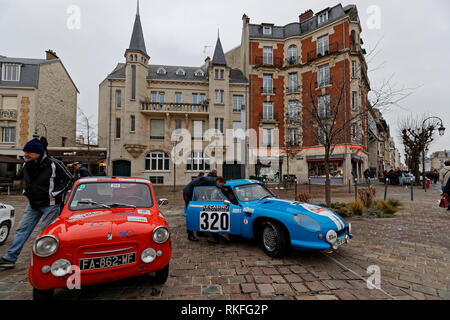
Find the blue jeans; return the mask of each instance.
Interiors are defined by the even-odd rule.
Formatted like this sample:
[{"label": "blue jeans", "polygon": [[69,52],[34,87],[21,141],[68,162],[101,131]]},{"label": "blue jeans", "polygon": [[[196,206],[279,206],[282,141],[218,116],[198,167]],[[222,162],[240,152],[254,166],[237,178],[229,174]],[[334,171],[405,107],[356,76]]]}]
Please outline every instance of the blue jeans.
[{"label": "blue jeans", "polygon": [[25,243],[28,239],[41,218],[43,218],[41,224],[41,232],[56,218],[60,215],[60,205],[56,205],[34,209],[29,205],[28,205],[25,210],[21,220],[17,229],[16,230],[12,246],[10,248],[6,254],[3,258],[8,261],[16,262],[21,251]]}]

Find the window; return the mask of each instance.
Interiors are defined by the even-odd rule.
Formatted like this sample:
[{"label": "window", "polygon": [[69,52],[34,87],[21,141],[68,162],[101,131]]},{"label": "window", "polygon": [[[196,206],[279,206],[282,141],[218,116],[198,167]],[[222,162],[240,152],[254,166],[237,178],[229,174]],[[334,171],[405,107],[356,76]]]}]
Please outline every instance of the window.
[{"label": "window", "polygon": [[290,129],[289,132],[289,141],[291,145],[298,145],[298,133],[297,129]]},{"label": "window", "polygon": [[199,187],[195,189],[195,191],[193,201],[205,201],[222,202],[226,199],[217,187]]},{"label": "window", "polygon": [[198,95],[197,93],[193,93],[192,96],[192,104],[198,104]]},{"label": "window", "polygon": [[352,78],[356,78],[356,61],[353,60],[352,63]]},{"label": "window", "polygon": [[263,64],[268,65],[272,65],[273,63],[273,48],[271,47],[263,47]]},{"label": "window", "polygon": [[270,74],[264,74],[263,77],[263,93],[273,93],[273,82],[272,75]]},{"label": "window", "polygon": [[224,79],[224,70],[222,69],[215,69],[215,79]]},{"label": "window", "polygon": [[2,130],[2,142],[5,143],[11,143],[15,142],[15,127],[3,127]]},{"label": "window", "polygon": [[233,124],[233,138],[236,140],[244,140],[245,138],[245,134],[244,129],[242,125],[242,122],[234,121]]},{"label": "window", "polygon": [[297,46],[294,45],[290,45],[288,49],[288,64],[290,65],[297,64],[298,62],[298,55]]},{"label": "window", "polygon": [[187,171],[206,171],[210,170],[210,160],[208,156],[202,152],[192,152],[188,158],[188,159],[186,167]]},{"label": "window", "polygon": [[242,111],[243,101],[243,96],[239,95],[233,95],[233,112],[240,112]]},{"label": "window", "polygon": [[215,103],[218,104],[223,104],[224,102],[224,90],[215,90]]},{"label": "window", "polygon": [[205,129],[205,121],[203,120],[193,120],[192,123],[192,139],[195,140],[203,140],[203,137]]},{"label": "window", "polygon": [[181,129],[182,128],[182,124],[180,119],[176,119],[174,120],[175,130]]},{"label": "window", "polygon": [[266,35],[272,35],[272,27],[270,26],[263,26],[263,34]]},{"label": "window", "polygon": [[175,95],[175,102],[177,103],[181,103],[182,101],[182,93],[178,92],[176,92]]},{"label": "window", "polygon": [[357,130],[358,132],[357,128],[357,124],[355,123],[356,124],[352,124],[352,139],[356,140],[357,138],[357,132],[358,134]]},{"label": "window", "polygon": [[150,171],[166,171],[170,170],[170,166],[169,168],[170,163],[170,159],[168,155],[166,153],[162,152],[151,152],[146,155],[145,160],[145,170]]},{"label": "window", "polygon": [[352,109],[355,110],[357,109],[357,93],[356,91],[352,91]]},{"label": "window", "polygon": [[330,97],[329,95],[325,95],[323,96],[319,96],[318,99],[318,111],[319,117],[324,118],[329,117],[331,112],[330,107]]},{"label": "window", "polygon": [[273,144],[273,129],[263,129],[263,146],[267,147],[268,146],[272,146]]},{"label": "window", "polygon": [[131,115],[130,118],[130,132],[135,132],[136,122],[135,115]]},{"label": "window", "polygon": [[317,40],[317,54],[322,56],[327,54],[329,50],[329,36],[327,35],[320,37]]},{"label": "window", "polygon": [[288,83],[288,93],[294,93],[298,92],[298,80],[297,73],[291,73],[289,74]]},{"label": "window", "polygon": [[2,81],[18,81],[20,80],[20,76],[21,66],[17,64],[5,64],[5,62],[2,66]]},{"label": "window", "polygon": [[132,89],[131,96],[131,100],[135,100],[136,98],[136,66],[134,65],[131,66],[132,70],[132,78],[131,91]]},{"label": "window", "polygon": [[115,137],[116,139],[120,139],[121,137],[121,120],[120,118],[116,118],[116,133]]},{"label": "window", "polygon": [[150,122],[150,139],[164,139],[164,120],[151,119]]},{"label": "window", "polygon": [[329,65],[325,65],[323,66],[319,66],[318,69],[318,88],[329,85],[330,83],[330,72]]},{"label": "window", "polygon": [[322,145],[325,145],[326,143],[327,136],[329,136],[330,132],[330,125],[326,125],[325,124],[324,129],[321,127],[319,127],[318,132],[318,143]]},{"label": "window", "polygon": [[177,69],[176,74],[178,76],[185,76],[186,74],[186,73],[182,68],[178,68],[180,69]]},{"label": "window", "polygon": [[222,68],[220,71],[220,79],[224,79],[224,71]]},{"label": "window", "polygon": [[323,13],[318,15],[318,24],[321,24],[326,22],[327,20],[328,22],[328,11],[327,11]]},{"label": "window", "polygon": [[291,121],[297,121],[298,119],[298,102],[293,100],[288,102],[288,120]]},{"label": "window", "polygon": [[204,72],[203,71],[199,69],[199,70],[196,71],[194,75],[197,77],[203,77],[204,76]]},{"label": "window", "polygon": [[200,104],[204,104],[206,99],[206,95],[204,94],[200,94]]},{"label": "window", "polygon": [[160,92],[159,95],[159,101],[160,103],[164,103],[165,101],[165,94],[164,92]]},{"label": "window", "polygon": [[118,90],[116,92],[116,108],[121,108],[122,103],[121,98],[121,92],[122,91]]},{"label": "window", "polygon": [[61,140],[61,147],[65,147],[66,145],[67,137],[62,137]]},{"label": "window", "polygon": [[163,67],[159,67],[161,68],[158,68],[157,73],[159,75],[166,75],[167,73],[167,72]]},{"label": "window", "polygon": [[160,185],[164,184],[164,177],[160,176],[150,176],[149,179],[152,184]]},{"label": "window", "polygon": [[215,118],[215,129],[220,131],[220,133],[224,134],[224,119],[222,118]]},{"label": "window", "polygon": [[273,102],[264,102],[263,105],[263,120],[273,120]]}]

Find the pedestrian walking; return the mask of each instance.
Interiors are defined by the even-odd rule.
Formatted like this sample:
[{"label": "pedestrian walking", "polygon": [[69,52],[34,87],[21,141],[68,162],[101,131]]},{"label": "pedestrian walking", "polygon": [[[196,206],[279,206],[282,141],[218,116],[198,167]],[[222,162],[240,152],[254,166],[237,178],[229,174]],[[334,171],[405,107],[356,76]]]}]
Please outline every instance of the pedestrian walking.
[{"label": "pedestrian walking", "polygon": [[27,143],[23,148],[25,161],[21,174],[24,180],[24,194],[28,199],[29,203],[26,208],[15,234],[13,242],[6,255],[0,258],[0,267],[7,268],[13,268],[23,247],[38,223],[42,217],[41,228],[41,232],[59,215],[66,191],[70,188],[74,180],[72,175],[62,162],[48,155],[45,151],[46,146],[39,140],[35,138]]},{"label": "pedestrian walking", "polygon": [[370,185],[370,171],[368,168],[364,171],[364,175],[366,182],[367,185]]},{"label": "pedestrian walking", "polygon": [[92,175],[89,170],[85,167],[84,167],[82,163],[78,162],[74,162],[75,175],[75,179],[77,180],[86,177],[88,177],[92,176]]},{"label": "pedestrian walking", "polygon": [[445,166],[440,170],[439,175],[439,180],[441,184],[441,189],[443,194],[446,193],[445,191],[448,181],[450,177],[450,160],[447,160],[444,164]]},{"label": "pedestrian walking", "polygon": [[[194,188],[200,186],[216,186],[220,189],[222,189],[226,181],[223,177],[208,177],[200,176],[195,179],[185,186],[182,191],[183,193],[183,198],[185,202],[185,208],[186,210],[189,204],[192,199]],[[187,230],[188,238],[191,241],[197,241],[199,240],[194,234],[193,230]]]}]

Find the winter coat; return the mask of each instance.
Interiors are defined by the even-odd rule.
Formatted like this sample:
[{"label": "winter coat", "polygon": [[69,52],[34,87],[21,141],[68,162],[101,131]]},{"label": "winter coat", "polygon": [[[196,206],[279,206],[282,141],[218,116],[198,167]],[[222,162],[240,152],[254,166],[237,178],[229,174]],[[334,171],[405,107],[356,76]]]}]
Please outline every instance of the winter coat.
[{"label": "winter coat", "polygon": [[439,176],[439,180],[441,183],[441,185],[445,187],[446,186],[448,181],[450,177],[450,166],[446,166],[440,170]]}]

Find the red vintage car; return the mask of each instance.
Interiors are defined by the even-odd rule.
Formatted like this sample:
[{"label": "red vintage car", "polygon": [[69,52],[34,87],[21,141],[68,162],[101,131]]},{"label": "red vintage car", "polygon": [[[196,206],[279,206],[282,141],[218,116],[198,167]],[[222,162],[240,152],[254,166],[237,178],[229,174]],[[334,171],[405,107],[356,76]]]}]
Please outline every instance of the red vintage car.
[{"label": "red vintage car", "polygon": [[167,199],[162,199],[156,202],[153,187],[149,180],[133,178],[100,177],[102,178],[86,178],[76,181],[68,200],[63,209],[60,216],[37,237],[33,245],[33,254],[29,270],[29,280],[33,288],[33,299],[51,299],[55,288],[72,288],[77,285],[81,286],[111,282],[144,274],[155,272],[156,282],[163,283],[167,280],[169,272],[169,262],[172,252],[170,230],[167,222],[159,207],[168,203]]}]

